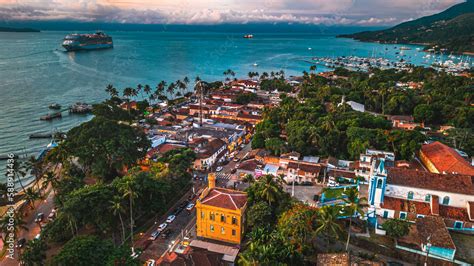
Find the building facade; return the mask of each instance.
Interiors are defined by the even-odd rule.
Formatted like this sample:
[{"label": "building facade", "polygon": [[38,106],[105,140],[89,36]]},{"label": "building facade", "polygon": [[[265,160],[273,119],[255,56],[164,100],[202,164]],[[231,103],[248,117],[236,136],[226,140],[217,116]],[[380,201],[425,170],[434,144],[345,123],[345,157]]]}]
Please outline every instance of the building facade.
[{"label": "building facade", "polygon": [[211,239],[233,244],[240,244],[244,235],[245,213],[247,202],[247,194],[240,191],[215,187],[215,174],[211,173],[208,177],[209,184],[196,203],[196,214],[197,236],[204,238]]}]

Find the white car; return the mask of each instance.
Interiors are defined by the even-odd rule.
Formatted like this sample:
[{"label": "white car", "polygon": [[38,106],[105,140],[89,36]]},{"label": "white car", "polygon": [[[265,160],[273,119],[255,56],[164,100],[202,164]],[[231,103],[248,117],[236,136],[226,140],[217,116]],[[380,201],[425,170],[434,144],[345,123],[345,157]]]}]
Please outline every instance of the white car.
[{"label": "white car", "polygon": [[172,215],[168,216],[166,221],[167,223],[171,223],[175,220],[176,216],[175,215]]},{"label": "white car", "polygon": [[335,181],[331,180],[329,180],[328,183],[328,187],[335,187],[341,185]]},{"label": "white car", "polygon": [[154,259],[150,259],[148,260],[147,260],[145,265],[148,266],[155,266],[155,260]]},{"label": "white car", "polygon": [[218,172],[222,171],[223,167],[222,166],[218,166],[216,169],[216,172]]},{"label": "white car", "polygon": [[161,231],[160,232],[164,230],[167,226],[169,224],[165,223],[163,223],[159,225],[157,231]]},{"label": "white car", "polygon": [[191,203],[187,205],[186,210],[190,211],[194,208],[195,204]]},{"label": "white car", "polygon": [[160,231],[155,231],[150,235],[149,240],[156,240],[157,236],[158,237],[160,233]]}]

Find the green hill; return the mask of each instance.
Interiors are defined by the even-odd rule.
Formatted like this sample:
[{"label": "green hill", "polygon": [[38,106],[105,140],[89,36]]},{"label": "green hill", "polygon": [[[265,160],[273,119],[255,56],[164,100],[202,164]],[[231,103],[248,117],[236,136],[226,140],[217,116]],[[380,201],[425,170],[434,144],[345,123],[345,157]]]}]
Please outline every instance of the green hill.
[{"label": "green hill", "polygon": [[465,52],[474,53],[474,0],[468,0],[467,2],[461,3],[451,7],[443,12],[433,15],[402,23],[389,29],[376,31],[368,31],[346,35],[340,35],[339,37],[353,38],[357,40],[386,43],[411,43],[426,44],[427,48],[446,49],[454,52],[461,53]]}]

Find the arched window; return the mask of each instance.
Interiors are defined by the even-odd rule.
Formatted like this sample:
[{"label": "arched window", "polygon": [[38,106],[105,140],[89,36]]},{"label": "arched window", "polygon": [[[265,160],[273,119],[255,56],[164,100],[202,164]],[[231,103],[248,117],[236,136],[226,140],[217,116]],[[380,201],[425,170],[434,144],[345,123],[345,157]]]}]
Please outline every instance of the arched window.
[{"label": "arched window", "polygon": [[443,199],[443,205],[449,205],[450,198],[447,196],[446,195]]},{"label": "arched window", "polygon": [[378,189],[382,188],[382,183],[383,183],[382,179],[378,179],[377,184],[377,188],[380,188]]},{"label": "arched window", "polygon": [[431,200],[431,195],[430,194],[426,194],[425,197],[425,201],[428,202]]},{"label": "arched window", "polygon": [[411,200],[413,199],[414,195],[415,194],[411,191],[409,191],[408,194],[408,199]]}]

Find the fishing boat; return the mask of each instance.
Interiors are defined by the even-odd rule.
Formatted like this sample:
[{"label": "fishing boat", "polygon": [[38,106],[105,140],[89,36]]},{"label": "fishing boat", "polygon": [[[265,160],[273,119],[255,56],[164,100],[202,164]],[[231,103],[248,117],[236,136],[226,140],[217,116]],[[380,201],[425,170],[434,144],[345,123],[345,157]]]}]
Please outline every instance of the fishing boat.
[{"label": "fishing boat", "polygon": [[61,105],[56,103],[52,103],[54,104],[49,105],[49,109],[57,110],[61,109]]},{"label": "fishing boat", "polygon": [[248,39],[253,38],[253,35],[251,34],[246,34],[248,35],[244,35],[243,38],[247,38]]},{"label": "fishing boat", "polygon": [[57,113],[48,114],[44,116],[42,116],[41,115],[40,120],[46,121],[49,121],[54,119],[57,118],[61,118],[62,116],[61,112],[55,112]]}]

